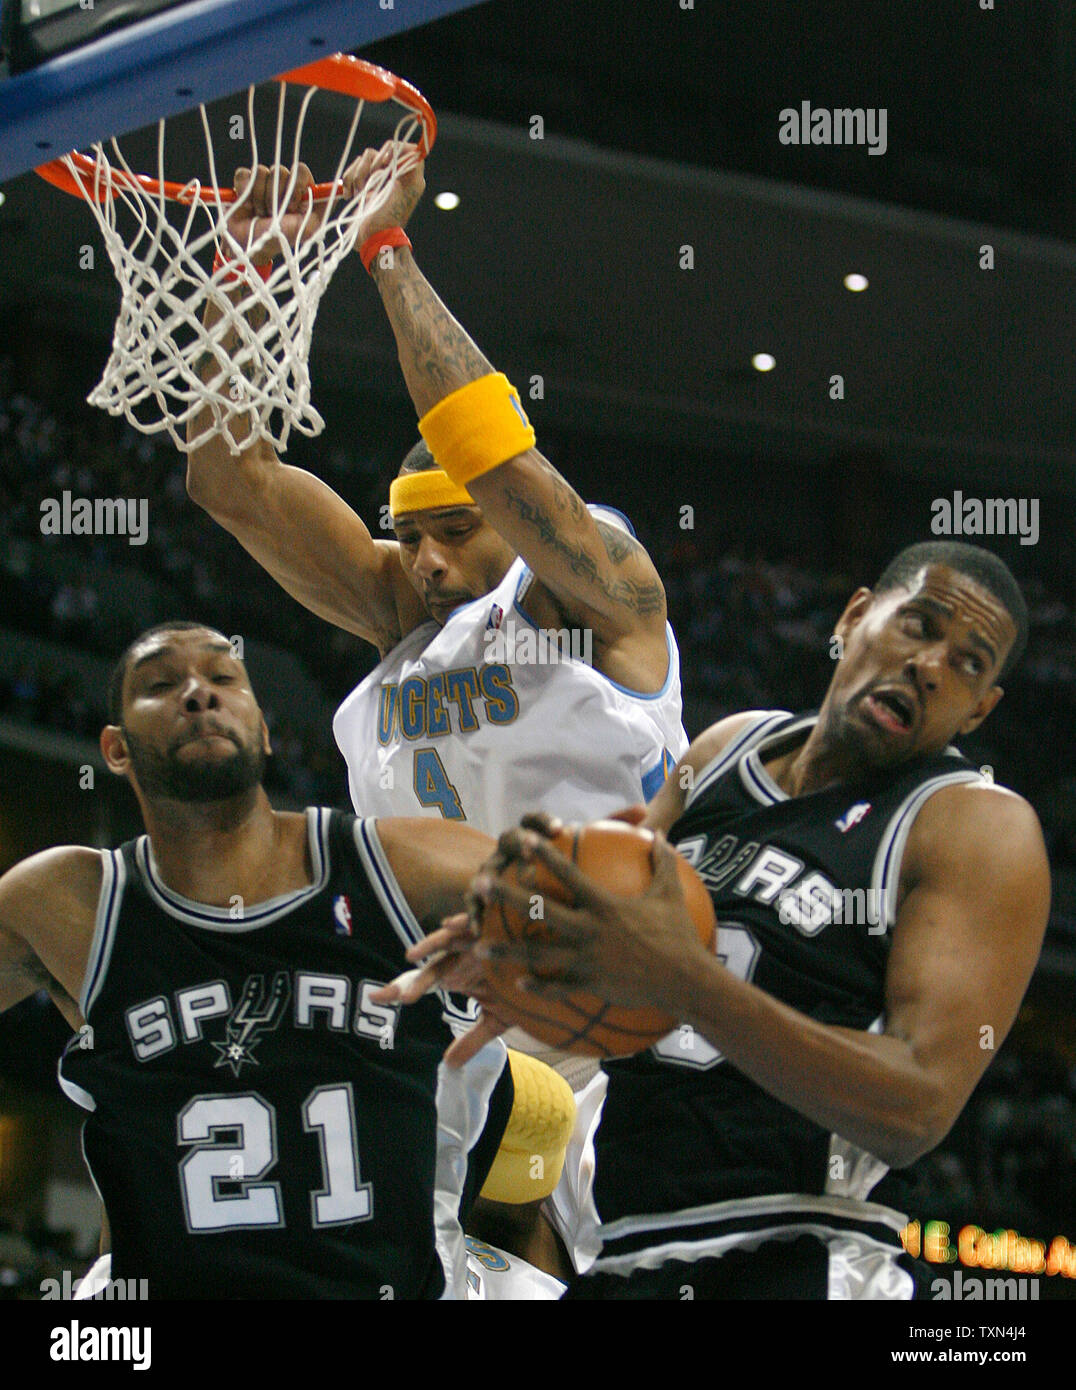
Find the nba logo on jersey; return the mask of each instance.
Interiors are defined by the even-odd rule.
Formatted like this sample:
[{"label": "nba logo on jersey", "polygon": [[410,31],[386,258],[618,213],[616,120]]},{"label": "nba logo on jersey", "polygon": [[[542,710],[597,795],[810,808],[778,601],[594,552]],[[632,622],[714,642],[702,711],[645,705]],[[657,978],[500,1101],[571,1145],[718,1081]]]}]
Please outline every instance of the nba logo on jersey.
[{"label": "nba logo on jersey", "polygon": [[350,901],[347,895],[340,894],[335,897],[333,908],[336,934],[350,937],[352,933],[352,917]]},{"label": "nba logo on jersey", "polygon": [[496,630],[500,628],[504,614],[503,608],[495,602],[491,607],[490,613],[486,625],[486,630]]},{"label": "nba logo on jersey", "polygon": [[842,833],[846,833],[865,818],[871,808],[871,804],[867,802],[860,802],[851,807],[842,817],[835,821],[835,825]]}]

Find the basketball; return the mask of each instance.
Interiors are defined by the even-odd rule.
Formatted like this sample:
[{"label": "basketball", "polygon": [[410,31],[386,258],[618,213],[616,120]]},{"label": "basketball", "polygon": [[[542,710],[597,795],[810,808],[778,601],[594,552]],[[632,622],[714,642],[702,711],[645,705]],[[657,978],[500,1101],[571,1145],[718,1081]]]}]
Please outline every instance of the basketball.
[{"label": "basketball", "polygon": [[[560,1000],[544,999],[518,989],[515,982],[525,970],[519,962],[489,960],[486,975],[492,999],[485,1010],[504,1023],[520,1027],[536,1040],[572,1054],[609,1058],[625,1056],[645,1050],[670,1032],[679,1021],[653,1008],[632,1008],[613,1005],[582,991]],[[651,883],[653,833],[615,820],[563,827],[551,843],[606,890],[628,897],[641,895]],[[516,941],[525,937],[544,938],[551,935],[542,919],[531,920],[501,902],[488,903],[479,921],[482,939],[488,943]],[[695,870],[678,854],[677,865],[681,886],[701,944],[711,947],[717,928],[710,896]],[[561,902],[572,903],[570,893],[538,862],[529,864],[513,863],[503,872],[503,881]]]}]

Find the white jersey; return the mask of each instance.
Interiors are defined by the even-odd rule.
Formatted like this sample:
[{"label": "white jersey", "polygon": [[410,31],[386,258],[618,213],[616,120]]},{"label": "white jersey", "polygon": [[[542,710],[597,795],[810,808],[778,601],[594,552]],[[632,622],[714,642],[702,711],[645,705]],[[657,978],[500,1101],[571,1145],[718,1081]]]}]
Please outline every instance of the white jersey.
[{"label": "white jersey", "polygon": [[466,1240],[468,1301],[541,1301],[558,1300],[564,1295],[567,1285],[515,1255],[468,1236]]},{"label": "white jersey", "polygon": [[[496,835],[530,810],[545,810],[571,820],[590,820],[654,795],[689,743],[682,724],[679,654],[671,627],[667,625],[668,669],[664,686],[655,694],[632,693],[592,667],[584,631],[538,629],[523,606],[534,575],[519,557],[493,592],[455,610],[442,628],[431,620],[408,634],[342,703],[334,719],[334,735],[348,766],[354,809],[363,816],[442,815]],[[604,508],[590,508],[595,515],[629,530],[620,514]]]}]

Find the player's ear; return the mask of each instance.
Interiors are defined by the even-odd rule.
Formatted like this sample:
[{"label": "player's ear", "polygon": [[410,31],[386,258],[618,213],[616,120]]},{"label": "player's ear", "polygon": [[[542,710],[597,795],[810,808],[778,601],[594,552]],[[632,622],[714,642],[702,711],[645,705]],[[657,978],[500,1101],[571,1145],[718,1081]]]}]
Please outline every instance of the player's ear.
[{"label": "player's ear", "polygon": [[989,715],[1003,696],[1005,690],[999,685],[994,685],[978,704],[973,712],[961,726],[957,732],[962,735],[974,731]]},{"label": "player's ear", "polygon": [[130,757],[122,728],[115,725],[106,725],[102,730],[99,741],[101,752],[107,767],[115,775],[124,776],[130,765]]},{"label": "player's ear", "polygon": [[834,635],[844,640],[848,637],[865,615],[869,608],[874,597],[873,592],[868,588],[863,586],[857,589],[846,605],[834,628]]}]

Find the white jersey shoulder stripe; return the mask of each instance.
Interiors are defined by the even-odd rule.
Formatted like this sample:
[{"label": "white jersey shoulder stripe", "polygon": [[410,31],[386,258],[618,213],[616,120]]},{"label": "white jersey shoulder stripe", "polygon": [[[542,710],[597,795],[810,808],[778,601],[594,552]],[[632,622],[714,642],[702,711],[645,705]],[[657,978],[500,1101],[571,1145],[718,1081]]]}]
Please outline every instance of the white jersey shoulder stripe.
[{"label": "white jersey shoulder stripe", "polygon": [[353,835],[357,851],[368,878],[387,918],[406,949],[425,936],[393,872],[376,831],[376,821],[370,818],[356,818],[353,824]]},{"label": "white jersey shoulder stripe", "polygon": [[887,825],[877,850],[872,871],[871,888],[876,900],[884,904],[883,924],[886,932],[896,924],[898,892],[903,855],[915,819],[924,804],[934,793],[948,786],[977,783],[986,785],[980,772],[967,768],[949,773],[940,773],[913,790],[894,813]]},{"label": "white jersey shoulder stripe", "polygon": [[792,718],[789,711],[759,711],[756,718],[743,729],[708,762],[696,775],[694,784],[685,800],[685,811],[689,808],[715,779],[721,775],[747,750],[759,742],[782,721]]},{"label": "white jersey shoulder stripe", "polygon": [[122,854],[117,850],[101,850],[103,873],[96,914],[94,931],[88,956],[79,1003],[83,1018],[88,1018],[89,1012],[100,991],[107,972],[115,937],[115,932],[126,884],[126,867]]},{"label": "white jersey shoulder stripe", "polygon": [[[83,1017],[88,1020],[89,1012],[100,992],[107,974],[115,938],[117,924],[126,884],[126,864],[119,850],[101,850],[103,872],[93,933],[78,1004]],[[57,1077],[61,1090],[79,1107],[91,1112],[96,1109],[96,1101],[85,1089],[68,1079],[63,1072],[63,1054],[57,1064]]]},{"label": "white jersey shoulder stripe", "polygon": [[[376,818],[356,818],[353,830],[356,847],[369,880],[390,923],[406,949],[423,938],[425,934],[397,880],[376,831]],[[456,1034],[477,1020],[477,1010],[473,1003],[466,1009],[460,1009],[447,991],[438,988],[435,992],[444,1007],[443,1017]]]}]

